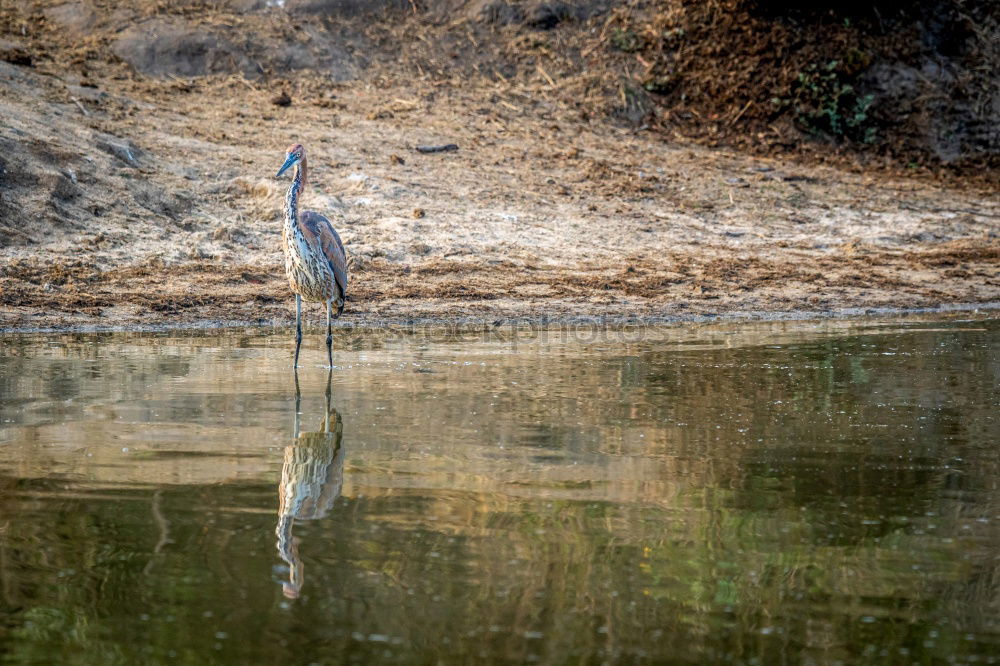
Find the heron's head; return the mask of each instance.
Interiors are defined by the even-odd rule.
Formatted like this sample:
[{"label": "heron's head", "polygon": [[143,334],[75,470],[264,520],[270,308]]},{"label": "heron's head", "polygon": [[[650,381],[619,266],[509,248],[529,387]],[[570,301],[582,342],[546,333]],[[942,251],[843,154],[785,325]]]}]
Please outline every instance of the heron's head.
[{"label": "heron's head", "polygon": [[297,599],[299,596],[299,590],[295,583],[288,582],[282,582],[282,590],[284,598],[293,599]]},{"label": "heron's head", "polygon": [[276,174],[276,177],[280,176],[288,169],[304,160],[304,147],[300,144],[294,144],[287,149],[285,161]]}]

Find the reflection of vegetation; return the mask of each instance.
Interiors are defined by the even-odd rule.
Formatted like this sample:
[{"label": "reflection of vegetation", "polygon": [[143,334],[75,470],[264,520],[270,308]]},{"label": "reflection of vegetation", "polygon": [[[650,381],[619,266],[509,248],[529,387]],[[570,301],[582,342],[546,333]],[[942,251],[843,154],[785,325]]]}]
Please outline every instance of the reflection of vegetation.
[{"label": "reflection of vegetation", "polygon": [[[643,661],[774,663],[892,661],[895,654],[932,664],[991,654],[996,639],[998,512],[994,360],[996,333],[906,333],[839,337],[781,346],[674,348],[637,345],[627,352],[485,354],[467,365],[433,349],[407,353],[405,368],[370,365],[339,378],[338,407],[350,415],[351,471],[343,500],[326,504],[325,516],[295,526],[310,577],[298,601],[289,606],[274,583],[274,489],[279,477],[277,457],[239,483],[159,484],[171,541],[161,549],[150,484],[92,492],[86,484],[0,478],[0,514],[9,517],[0,537],[0,648],[12,663],[262,663],[409,662]],[[258,363],[204,366],[227,380],[197,382],[198,390],[172,397],[160,389],[158,413],[210,423],[222,409],[243,408],[227,436],[260,449],[287,444],[285,386],[268,386]],[[64,368],[63,375],[88,392],[91,363]],[[305,414],[321,414],[318,392],[306,392]],[[107,432],[77,425],[78,436],[105,438]],[[238,400],[228,392],[263,377]],[[47,376],[26,361],[23,377]],[[135,414],[127,391],[119,414]],[[119,457],[113,471],[123,477],[131,470]],[[33,429],[46,416],[35,411],[27,416]]]},{"label": "reflection of vegetation", "polygon": [[[291,610],[283,609],[271,583],[260,575],[270,569],[268,487],[179,488],[163,497],[178,541],[147,575],[140,560],[90,560],[91,571],[48,580],[42,556],[27,560],[26,533],[4,539],[5,606],[27,609],[5,619],[16,627],[0,644],[12,663],[152,663],[174,659],[183,663],[323,663],[347,654],[378,661],[385,651],[412,661],[476,658],[484,649],[492,661],[559,660],[600,654],[638,655],[640,650],[682,661],[713,661],[716,654],[770,663],[779,656],[854,661],[871,641],[886,650],[918,649],[931,660],[972,654],[984,644],[963,639],[967,631],[987,631],[985,616],[972,625],[939,624],[934,610],[956,597],[980,610],[990,598],[963,598],[968,563],[957,557],[957,549],[904,532],[885,545],[816,547],[812,542],[815,517],[793,509],[751,516],[722,508],[729,502],[723,494],[702,509],[672,512],[602,503],[515,501],[492,507],[471,493],[448,497],[452,517],[445,521],[420,520],[438,513],[439,499],[414,493],[373,497],[335,506],[329,517],[336,531],[309,522],[301,556],[311,562],[308,591]],[[48,565],[73,569],[83,564],[74,554],[80,543],[115,544],[116,550],[149,551],[156,535],[142,528],[149,505],[125,496],[118,500],[70,502],[47,523],[67,538],[52,542],[36,536],[34,546],[44,545]],[[76,531],[87,522],[79,509],[91,505],[99,533]],[[199,511],[190,511],[191,496],[199,497]]]}]

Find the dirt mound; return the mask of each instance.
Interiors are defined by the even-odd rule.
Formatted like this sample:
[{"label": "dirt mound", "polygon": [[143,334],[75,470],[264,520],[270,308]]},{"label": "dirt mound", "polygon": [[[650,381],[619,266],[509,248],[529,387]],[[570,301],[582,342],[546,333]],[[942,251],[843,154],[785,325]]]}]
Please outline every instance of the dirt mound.
[{"label": "dirt mound", "polygon": [[226,0],[206,9],[199,3],[131,3],[113,8],[88,1],[41,5],[51,40],[72,37],[78,60],[121,59],[145,75],[184,77],[234,73],[249,79],[289,76],[302,69],[331,75],[331,79],[425,77],[453,83],[517,81],[548,102],[579,108],[582,119],[608,117],[651,128],[667,138],[737,148],[767,155],[788,154],[823,159],[840,155],[870,165],[916,170],[946,166],[954,173],[990,180],[1000,171],[1000,21],[992,0],[936,0],[927,4],[891,1],[797,4],[779,0],[589,0],[578,2],[531,0]]},{"label": "dirt mound", "polygon": [[503,0],[474,0],[461,8],[461,13],[479,23],[491,26],[523,26],[530,29],[541,30],[550,30],[561,24],[574,21],[579,22],[605,14],[609,11],[610,3],[606,2],[585,1],[570,3],[533,0],[518,3],[514,3]]},{"label": "dirt mound", "polygon": [[[103,57],[111,61],[120,59],[142,74],[160,77],[195,77],[223,74],[238,74],[249,79],[306,69],[328,72],[333,80],[345,80],[356,76],[364,46],[357,32],[345,32],[326,22],[337,17],[367,16],[379,10],[379,3],[328,2],[232,0],[209,8],[179,6],[175,12],[160,13],[152,4],[128,3],[111,11],[90,2],[76,2],[46,6],[41,13],[48,28],[57,30],[71,39],[79,61]],[[297,15],[316,18],[301,24],[293,23]],[[50,45],[60,42],[58,34],[50,33]],[[385,2],[380,11],[395,8],[392,2]]]},{"label": "dirt mound", "polygon": [[127,28],[113,42],[112,51],[138,71],[148,75],[189,77],[236,73],[254,80],[270,72],[291,72],[304,69],[328,71],[334,80],[344,80],[355,77],[357,65],[350,54],[332,34],[315,27],[305,28],[303,33],[288,41],[275,39],[273,43],[260,44],[248,39],[245,30],[226,25],[213,25],[202,28],[178,19],[153,19]]},{"label": "dirt mound", "polygon": [[193,30],[188,24],[162,20],[153,20],[127,29],[114,41],[113,52],[142,73],[153,75],[203,76],[208,74],[240,72],[248,76],[260,75],[249,55],[240,51],[224,37],[206,30]]},{"label": "dirt mound", "polygon": [[610,38],[617,48],[633,53],[643,68],[637,79],[655,105],[658,125],[709,141],[773,152],[799,148],[847,150],[916,164],[997,165],[1000,152],[1000,21],[991,2],[875,3],[818,3],[808,10],[792,3],[737,0],[714,3],[640,3],[618,14],[610,26]]},{"label": "dirt mound", "polygon": [[540,94],[577,106],[589,115],[605,114],[659,130],[667,137],[770,154],[793,154],[818,157],[847,155],[871,164],[887,164],[909,169],[944,165],[977,178],[982,167],[1000,168],[1000,17],[991,1],[911,3],[889,2],[797,3],[756,0],[644,0],[575,4],[478,0],[462,5],[461,19],[442,21],[434,38],[452,57],[428,58],[425,48],[409,54],[421,71],[437,66],[445,77],[450,70],[537,81]]}]

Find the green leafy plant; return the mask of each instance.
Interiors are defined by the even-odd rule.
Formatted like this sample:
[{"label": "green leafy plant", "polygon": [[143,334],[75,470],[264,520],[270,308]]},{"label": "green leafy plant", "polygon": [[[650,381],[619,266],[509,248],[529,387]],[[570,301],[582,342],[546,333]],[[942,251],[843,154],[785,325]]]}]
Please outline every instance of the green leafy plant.
[{"label": "green leafy plant", "polygon": [[678,79],[675,72],[669,71],[664,68],[657,67],[652,69],[642,80],[641,83],[644,89],[652,93],[659,94],[666,94],[676,87]]},{"label": "green leafy plant", "polygon": [[610,40],[612,45],[619,50],[628,53],[636,52],[642,48],[641,42],[637,34],[633,30],[619,28],[615,28],[610,34]]},{"label": "green leafy plant", "polygon": [[772,103],[779,107],[789,107],[794,111],[796,124],[814,134],[825,134],[838,138],[844,138],[865,143],[872,143],[876,137],[876,129],[870,116],[874,95],[860,95],[853,83],[859,56],[851,53],[850,62],[846,63],[834,59],[824,64],[811,64],[798,74],[789,98],[773,98]]}]

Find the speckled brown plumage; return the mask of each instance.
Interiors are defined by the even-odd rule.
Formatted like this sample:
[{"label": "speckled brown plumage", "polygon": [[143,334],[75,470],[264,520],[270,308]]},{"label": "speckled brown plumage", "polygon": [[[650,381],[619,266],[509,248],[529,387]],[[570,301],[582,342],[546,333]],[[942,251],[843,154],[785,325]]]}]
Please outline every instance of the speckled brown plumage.
[{"label": "speckled brown plumage", "polygon": [[338,411],[331,406],[332,386],[332,373],[327,372],[326,410],[321,432],[300,432],[301,393],[296,380],[294,433],[291,444],[285,448],[278,495],[279,499],[278,521],[275,529],[277,552],[289,566],[289,580],[282,583],[284,595],[289,598],[297,598],[304,581],[304,570],[293,528],[296,521],[322,519],[331,509],[336,499],[340,496],[343,483],[344,449],[342,445],[343,425]]},{"label": "speckled brown plumage", "polygon": [[[340,316],[344,308],[348,279],[346,255],[341,239],[327,218],[314,211],[298,211],[298,201],[307,181],[307,163],[304,149],[299,143],[289,148],[279,176],[290,167],[294,167],[293,178],[285,200],[282,240],[285,254],[286,273],[291,289],[296,295],[297,329],[294,367],[297,367],[301,336],[301,300],[324,302],[327,306],[327,344],[329,361],[332,366],[332,338],[331,319]],[[337,307],[336,317],[331,317],[331,309]]]}]

